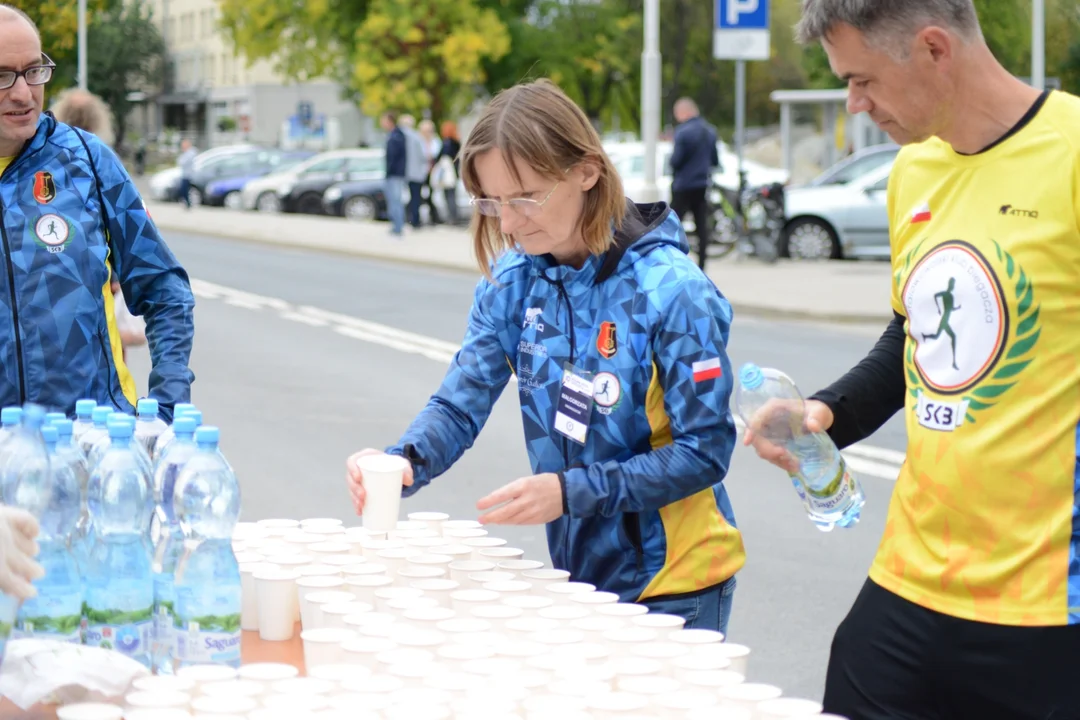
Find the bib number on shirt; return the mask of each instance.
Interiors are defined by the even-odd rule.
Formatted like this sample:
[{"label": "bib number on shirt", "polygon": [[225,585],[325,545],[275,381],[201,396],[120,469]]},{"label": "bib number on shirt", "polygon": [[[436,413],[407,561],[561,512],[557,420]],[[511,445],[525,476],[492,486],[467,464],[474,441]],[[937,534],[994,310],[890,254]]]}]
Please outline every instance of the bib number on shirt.
[{"label": "bib number on shirt", "polygon": [[594,397],[594,382],[591,374],[568,363],[564,365],[564,373],[554,420],[556,431],[575,442],[585,445]]},{"label": "bib number on shirt", "polygon": [[968,401],[952,402],[946,402],[929,399],[920,389],[918,399],[916,411],[918,420],[921,425],[929,429],[939,431],[952,432],[963,424],[968,405]]}]

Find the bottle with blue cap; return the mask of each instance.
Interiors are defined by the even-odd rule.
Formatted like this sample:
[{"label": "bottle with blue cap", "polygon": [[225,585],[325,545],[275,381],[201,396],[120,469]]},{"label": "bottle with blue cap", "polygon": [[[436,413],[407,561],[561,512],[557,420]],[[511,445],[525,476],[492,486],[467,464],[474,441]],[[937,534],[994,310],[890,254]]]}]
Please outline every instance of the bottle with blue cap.
[{"label": "bottle with blue cap", "polygon": [[0,448],[11,437],[20,425],[23,411],[22,407],[10,406],[0,410]]},{"label": "bottle with blue cap", "polygon": [[59,412],[47,412],[45,416],[45,421],[44,425],[47,426],[53,425],[56,421],[66,419],[65,413]]},{"label": "bottle with blue cap", "polygon": [[50,459],[54,465],[59,464],[67,468],[77,479],[79,490],[79,518],[69,540],[69,546],[82,574],[86,574],[90,550],[93,543],[93,534],[87,502],[89,472],[86,459],[79,448],[74,443],[73,421],[65,418],[52,423],[58,434],[55,456]]},{"label": "bottle with blue cap", "polygon": [[83,585],[78,565],[69,545],[80,516],[80,481],[71,467],[62,460],[58,453],[59,430],[55,424],[72,422],[65,418],[40,429],[48,453],[51,490],[49,503],[39,519],[40,529],[38,540],[40,551],[37,559],[45,571],[45,575],[34,582],[38,595],[23,602],[12,637],[56,640],[80,644],[83,616]]},{"label": "bottle with blue cap", "polygon": [[[5,505],[21,508],[40,520],[48,508],[52,498],[52,488],[48,453],[41,431],[44,423],[45,409],[39,405],[27,404],[20,411],[20,422],[3,445],[0,455],[0,497]],[[20,602],[17,598],[0,592],[0,660],[2,658],[18,617]]]},{"label": "bottle with blue cap", "polygon": [[155,454],[155,447],[160,436],[168,429],[168,425],[159,416],[159,401],[153,398],[143,398],[137,401],[135,438],[142,445],[151,461]]},{"label": "bottle with blue cap", "polygon": [[[170,424],[158,438],[152,458],[155,462],[173,440],[175,436],[174,428]],[[178,403],[174,405],[173,422],[180,417],[192,412],[197,412],[196,406],[190,403]],[[202,425],[201,412],[200,417],[199,424]]]},{"label": "bottle with blue cap", "polygon": [[151,530],[154,543],[153,569],[154,577],[154,621],[153,668],[159,674],[172,674],[175,658],[174,623],[175,601],[174,576],[177,563],[184,546],[184,535],[174,513],[174,490],[179,473],[197,451],[194,436],[200,420],[197,411],[191,411],[175,419],[172,426],[176,438],[156,459],[153,478],[155,505],[155,515]]},{"label": "bottle with blue cap", "polygon": [[90,555],[89,572],[86,579],[87,645],[113,649],[149,667],[152,626],[153,588],[148,532],[153,506],[153,495],[150,476],[133,440],[134,424],[122,421],[109,423],[110,443],[89,478],[88,503],[96,540]]},{"label": "bottle with blue cap", "polygon": [[175,518],[184,532],[184,550],[175,571],[176,614],[175,621],[175,653],[179,666],[210,663],[239,667],[240,660],[241,581],[239,567],[232,548],[232,536],[240,511],[240,490],[236,477],[218,449],[219,428],[203,426],[196,430],[195,438],[197,449],[181,470],[174,489],[173,499]]},{"label": "bottle with blue cap", "polygon": [[[152,467],[149,456],[143,446],[135,437],[137,421],[133,416],[127,414],[114,412],[107,421],[107,428],[114,423],[123,423],[131,426],[134,441],[131,447],[132,451],[139,459],[148,475],[152,474]],[[94,468],[99,462],[104,453],[112,443],[111,435],[107,435],[96,442],[88,454],[88,466],[92,472]]]},{"label": "bottle with blue cap", "polygon": [[79,399],[75,405],[75,416],[72,435],[76,444],[77,445],[83,434],[93,427],[93,423],[92,414],[97,405],[96,401],[92,399]]},{"label": "bottle with blue cap", "polygon": [[79,448],[88,459],[93,448],[101,439],[108,437],[108,419],[117,412],[112,408],[108,406],[96,406],[92,412],[92,426],[79,437],[77,441]]},{"label": "bottle with blue cap", "polygon": [[756,435],[784,448],[799,462],[799,471],[791,475],[791,480],[810,518],[821,531],[831,531],[835,526],[850,527],[858,522],[865,499],[860,484],[847,468],[845,460],[831,438],[824,432],[812,433],[805,427],[805,400],[793,380],[781,371],[748,363],[741,368],[736,393],[737,412],[744,422]]}]

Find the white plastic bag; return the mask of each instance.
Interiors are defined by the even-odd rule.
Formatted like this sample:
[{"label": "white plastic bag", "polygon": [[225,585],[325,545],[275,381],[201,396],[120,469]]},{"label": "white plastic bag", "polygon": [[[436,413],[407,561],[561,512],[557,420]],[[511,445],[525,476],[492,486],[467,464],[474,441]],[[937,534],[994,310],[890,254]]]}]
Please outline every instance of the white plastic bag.
[{"label": "white plastic bag", "polygon": [[149,674],[149,670],[141,664],[115,651],[52,640],[18,639],[9,641],[0,671],[0,695],[7,698],[21,709],[26,710],[38,703],[70,704],[76,702],[116,702],[127,693],[135,679]]}]

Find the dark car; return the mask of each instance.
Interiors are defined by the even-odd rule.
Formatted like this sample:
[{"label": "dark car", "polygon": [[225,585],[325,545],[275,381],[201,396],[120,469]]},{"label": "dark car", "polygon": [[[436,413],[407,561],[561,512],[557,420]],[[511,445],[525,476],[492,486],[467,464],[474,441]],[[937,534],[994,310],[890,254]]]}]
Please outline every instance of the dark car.
[{"label": "dark car", "polygon": [[384,180],[365,180],[337,183],[327,189],[323,196],[323,209],[326,214],[342,217],[352,220],[389,220],[384,192]]},{"label": "dark car", "polygon": [[315,155],[312,151],[279,152],[272,156],[267,163],[258,163],[246,174],[228,177],[214,181],[208,184],[202,193],[201,202],[206,205],[219,207],[224,206],[234,210],[242,208],[241,192],[245,184],[254,179],[261,178],[271,173],[287,169]]},{"label": "dark car", "polygon": [[269,171],[276,159],[282,154],[280,150],[261,148],[257,148],[210,159],[196,168],[189,192],[189,199],[193,205],[203,204],[207,188],[211,183],[224,179],[241,176],[262,175]]},{"label": "dark car", "polygon": [[377,181],[381,184],[385,169],[385,161],[381,151],[369,151],[359,155],[340,158],[334,167],[324,172],[307,172],[299,176],[294,183],[286,184],[278,190],[282,211],[295,213],[316,214],[323,214],[323,195],[328,188],[335,184],[353,180],[360,181]]}]

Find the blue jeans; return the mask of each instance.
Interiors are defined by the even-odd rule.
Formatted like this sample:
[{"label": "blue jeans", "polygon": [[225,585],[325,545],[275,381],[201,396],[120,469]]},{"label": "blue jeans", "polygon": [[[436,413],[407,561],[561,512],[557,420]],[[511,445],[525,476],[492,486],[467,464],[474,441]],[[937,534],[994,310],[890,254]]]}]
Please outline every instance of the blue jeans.
[{"label": "blue jeans", "polygon": [[727,635],[727,627],[731,612],[733,597],[737,580],[733,577],[709,591],[690,597],[639,601],[650,608],[650,612],[670,614],[685,617],[685,629],[703,629],[716,630]]},{"label": "blue jeans", "polygon": [[396,234],[402,234],[405,218],[405,211],[403,197],[405,180],[401,177],[386,177],[384,191],[388,214],[392,227],[392,231]]},{"label": "blue jeans", "polygon": [[410,200],[408,207],[408,216],[409,222],[414,228],[418,229],[421,227],[420,210],[422,203],[422,192],[424,184],[421,182],[409,181]]}]

